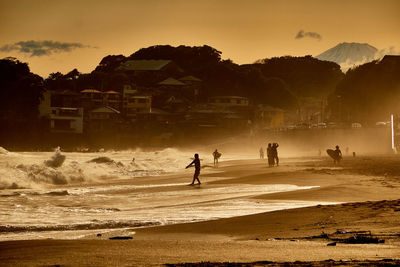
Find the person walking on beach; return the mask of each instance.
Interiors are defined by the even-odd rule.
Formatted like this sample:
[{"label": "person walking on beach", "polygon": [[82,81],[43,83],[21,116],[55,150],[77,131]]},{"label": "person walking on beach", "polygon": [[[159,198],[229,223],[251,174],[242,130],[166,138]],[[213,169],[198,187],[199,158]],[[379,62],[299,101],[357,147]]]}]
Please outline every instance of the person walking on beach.
[{"label": "person walking on beach", "polygon": [[213,153],[214,162],[214,166],[218,164],[218,160],[221,156],[221,152],[220,154],[216,148],[215,151]]},{"label": "person walking on beach", "polygon": [[199,177],[200,171],[200,162],[199,155],[197,153],[194,155],[194,159],[188,166],[187,164],[186,169],[192,166],[193,165],[195,166],[195,170],[192,183],[188,185],[194,185],[195,180],[197,180],[199,185],[201,184],[201,183],[198,177]]},{"label": "person walking on beach", "polygon": [[267,153],[268,163],[269,167],[275,166],[274,165],[274,160],[272,151],[272,147],[271,143],[269,143],[267,149]]},{"label": "person walking on beach", "polygon": [[264,151],[262,147],[260,147],[259,151],[260,159],[264,159]]},{"label": "person walking on beach", "polygon": [[276,163],[276,166],[279,166],[279,161],[277,148],[279,147],[278,143],[273,143],[272,148],[272,152],[273,162]]}]

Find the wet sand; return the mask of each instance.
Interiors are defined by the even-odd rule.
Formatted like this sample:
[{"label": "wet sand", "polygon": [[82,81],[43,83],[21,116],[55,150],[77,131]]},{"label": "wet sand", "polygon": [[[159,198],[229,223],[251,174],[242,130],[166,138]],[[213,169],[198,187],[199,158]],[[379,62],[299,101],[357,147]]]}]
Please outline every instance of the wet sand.
[{"label": "wet sand", "polygon": [[[123,235],[125,232],[112,232],[99,237],[95,235],[77,240],[33,240],[0,242],[0,265],[6,266],[43,265],[92,266],[147,266],[169,264],[211,262],[247,262],[268,261],[279,262],[340,260],[347,261],[365,260],[378,261],[384,259],[400,259],[400,181],[398,169],[400,157],[362,157],[345,159],[340,167],[334,166],[331,161],[324,158],[313,161],[282,160],[280,167],[268,168],[265,161],[249,160],[221,163],[217,171],[204,172],[200,177],[203,183],[200,187],[216,187],[222,184],[292,184],[302,186],[320,186],[312,189],[253,196],[256,201],[308,200],[313,201],[340,202],[342,204],[294,209],[202,222],[134,229],[135,233],[132,240],[108,240],[109,236]],[[343,242],[363,231],[371,231],[372,237],[385,243],[369,243],[351,244]],[[180,183],[189,179],[181,175],[155,177],[145,181],[157,183]],[[186,187],[181,190],[195,190],[195,188]]]}]

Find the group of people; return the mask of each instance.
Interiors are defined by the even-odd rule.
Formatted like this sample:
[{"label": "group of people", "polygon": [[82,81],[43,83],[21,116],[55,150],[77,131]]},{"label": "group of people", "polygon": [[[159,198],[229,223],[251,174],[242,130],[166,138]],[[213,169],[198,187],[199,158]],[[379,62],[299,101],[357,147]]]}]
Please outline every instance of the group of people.
[{"label": "group of people", "polygon": [[[268,162],[269,167],[276,166],[274,165],[279,166],[279,160],[277,148],[279,147],[278,143],[269,143],[266,150],[268,161]],[[264,159],[264,149],[261,147],[259,151],[260,155],[260,159]]]}]

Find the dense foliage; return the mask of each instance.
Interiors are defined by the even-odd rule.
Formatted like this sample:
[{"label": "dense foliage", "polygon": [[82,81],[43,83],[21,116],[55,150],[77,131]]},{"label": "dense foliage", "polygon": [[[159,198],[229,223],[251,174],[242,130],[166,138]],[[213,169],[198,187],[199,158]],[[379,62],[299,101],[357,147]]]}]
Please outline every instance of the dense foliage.
[{"label": "dense foliage", "polygon": [[4,138],[6,136],[26,135],[35,129],[38,123],[38,108],[44,90],[43,83],[43,79],[39,76],[30,72],[28,65],[13,58],[0,59],[0,123],[2,128],[8,131],[0,131],[0,135]]},{"label": "dense foliage", "polygon": [[374,61],[349,70],[343,80],[339,83],[335,92],[331,95],[329,103],[332,110],[337,119],[350,122],[358,122],[373,123],[379,121],[388,121],[390,118],[390,114],[400,114],[400,56],[386,56],[380,61]]}]

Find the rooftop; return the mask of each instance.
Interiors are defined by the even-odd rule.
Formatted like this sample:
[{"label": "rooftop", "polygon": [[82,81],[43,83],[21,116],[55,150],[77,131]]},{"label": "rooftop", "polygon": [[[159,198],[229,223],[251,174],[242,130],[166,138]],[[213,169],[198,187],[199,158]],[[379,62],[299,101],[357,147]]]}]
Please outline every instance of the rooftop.
[{"label": "rooftop", "polygon": [[102,93],[102,92],[95,89],[85,89],[80,92],[82,93]]},{"label": "rooftop", "polygon": [[179,80],[184,81],[188,81],[201,82],[202,80],[194,76],[190,75],[188,76],[186,76],[179,79]]},{"label": "rooftop", "polygon": [[186,84],[182,82],[171,77],[169,78],[168,78],[158,83],[160,85],[166,85],[181,86]]},{"label": "rooftop", "polygon": [[144,70],[153,71],[160,70],[171,62],[171,60],[129,60],[127,61],[122,63],[118,68],[118,69],[127,70]]},{"label": "rooftop", "polygon": [[111,107],[107,106],[103,107],[97,108],[89,112],[94,113],[114,113],[118,114],[121,113],[117,110]]},{"label": "rooftop", "polygon": [[119,95],[121,93],[111,90],[104,92],[107,94],[115,94]]}]

